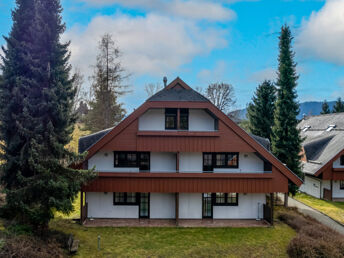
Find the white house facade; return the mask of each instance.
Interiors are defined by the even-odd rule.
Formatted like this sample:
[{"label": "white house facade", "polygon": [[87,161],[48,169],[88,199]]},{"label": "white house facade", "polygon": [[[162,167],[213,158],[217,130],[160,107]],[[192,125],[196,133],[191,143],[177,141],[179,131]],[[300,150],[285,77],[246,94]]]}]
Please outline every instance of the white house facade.
[{"label": "white house facade", "polygon": [[287,192],[289,180],[299,185],[302,181],[276,159],[269,151],[269,141],[246,133],[204,97],[191,88],[178,78],[152,97],[114,128],[81,138],[79,142],[79,152],[88,151],[86,161],[82,164],[82,168],[93,169],[99,174],[97,178],[82,188],[82,220],[93,219],[171,219],[178,221],[184,219],[265,219],[272,222],[272,201],[271,194],[277,192]]}]

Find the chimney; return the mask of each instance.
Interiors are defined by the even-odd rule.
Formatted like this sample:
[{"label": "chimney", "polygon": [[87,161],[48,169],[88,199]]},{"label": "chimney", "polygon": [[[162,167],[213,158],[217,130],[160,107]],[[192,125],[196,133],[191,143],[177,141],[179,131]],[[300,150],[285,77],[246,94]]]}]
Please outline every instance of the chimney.
[{"label": "chimney", "polygon": [[168,86],[167,85],[167,77],[165,75],[163,78],[164,87]]}]

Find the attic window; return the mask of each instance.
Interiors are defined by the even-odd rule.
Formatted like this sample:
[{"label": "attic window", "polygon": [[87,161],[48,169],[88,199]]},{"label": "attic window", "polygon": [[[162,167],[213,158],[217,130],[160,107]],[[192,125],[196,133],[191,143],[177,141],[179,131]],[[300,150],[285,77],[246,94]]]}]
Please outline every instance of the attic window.
[{"label": "attic window", "polygon": [[307,125],[305,126],[304,127],[302,131],[305,132],[312,127]]},{"label": "attic window", "polygon": [[343,154],[340,158],[340,165],[343,166],[344,166],[344,156]]},{"label": "attic window", "polygon": [[335,127],[336,129],[336,125],[329,125],[327,129],[325,130],[328,132],[332,131]]}]

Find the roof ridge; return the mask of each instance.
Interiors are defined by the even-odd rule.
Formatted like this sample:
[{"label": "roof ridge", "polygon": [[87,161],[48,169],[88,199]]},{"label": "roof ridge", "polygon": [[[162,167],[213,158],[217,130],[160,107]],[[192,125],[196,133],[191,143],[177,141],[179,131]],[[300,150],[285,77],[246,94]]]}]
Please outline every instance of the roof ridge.
[{"label": "roof ridge", "polygon": [[306,121],[308,118],[319,117],[329,116],[336,115],[344,115],[344,112],[338,112],[334,113],[322,114],[316,115],[312,115],[306,116],[306,119],[304,118],[303,117],[302,121]]}]

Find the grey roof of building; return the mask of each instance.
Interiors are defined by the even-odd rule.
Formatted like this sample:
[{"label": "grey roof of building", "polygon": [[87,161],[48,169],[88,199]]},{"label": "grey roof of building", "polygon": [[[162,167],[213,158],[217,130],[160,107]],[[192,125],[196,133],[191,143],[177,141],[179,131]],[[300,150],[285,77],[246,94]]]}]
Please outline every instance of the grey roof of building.
[{"label": "grey roof of building", "polygon": [[[305,118],[299,123],[298,128],[301,129],[301,136],[306,138],[303,145],[308,162],[304,162],[303,170],[305,173],[314,175],[319,169],[333,158],[337,154],[344,149],[344,113],[333,113],[335,114],[330,114],[307,117]],[[330,125],[335,125],[335,128],[329,131],[327,131]],[[302,130],[308,128],[307,130]]]},{"label": "grey roof of building", "polygon": [[209,100],[204,96],[196,91],[192,89],[186,89],[182,87],[175,87],[167,89],[165,88],[155,94],[146,101],[182,101],[201,102],[209,102]]},{"label": "grey roof of building", "polygon": [[81,137],[79,140],[79,145],[78,149],[79,153],[82,153],[88,150],[88,149],[102,138],[114,128],[112,127],[89,135]]},{"label": "grey roof of building", "polygon": [[259,143],[266,149],[269,151],[270,151],[270,143],[269,139],[258,136],[253,134],[248,134],[253,138]]}]

